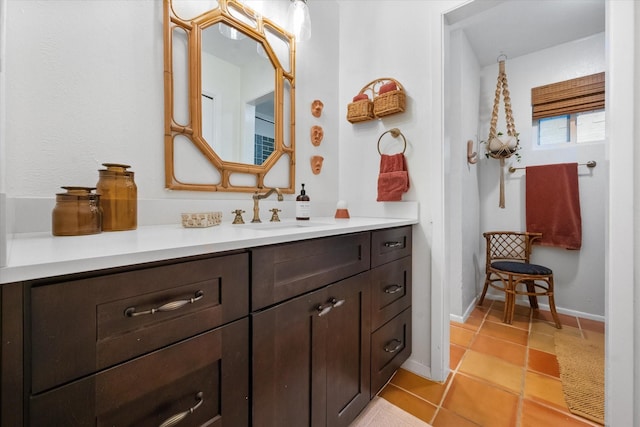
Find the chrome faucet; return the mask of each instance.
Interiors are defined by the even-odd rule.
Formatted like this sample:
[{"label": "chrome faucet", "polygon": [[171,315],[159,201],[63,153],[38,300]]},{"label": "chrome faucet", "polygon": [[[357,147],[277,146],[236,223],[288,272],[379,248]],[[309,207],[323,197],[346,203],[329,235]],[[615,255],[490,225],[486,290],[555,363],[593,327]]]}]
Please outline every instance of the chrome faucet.
[{"label": "chrome faucet", "polygon": [[260,194],[258,190],[252,197],[254,203],[253,212],[254,214],[251,223],[260,223],[261,221],[259,217],[259,200],[267,198],[273,193],[277,193],[277,201],[283,201],[283,196],[281,190],[278,188],[272,188],[264,194]]}]

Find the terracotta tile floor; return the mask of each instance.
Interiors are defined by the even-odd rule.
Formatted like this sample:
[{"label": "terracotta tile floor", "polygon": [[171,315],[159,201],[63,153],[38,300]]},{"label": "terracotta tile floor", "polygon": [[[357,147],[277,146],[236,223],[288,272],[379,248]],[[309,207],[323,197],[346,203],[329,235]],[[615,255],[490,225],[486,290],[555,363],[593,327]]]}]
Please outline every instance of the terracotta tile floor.
[{"label": "terracotta tile floor", "polygon": [[[553,336],[557,330],[548,311],[534,311],[525,306],[517,306],[513,324],[509,325],[502,323],[503,302],[486,300],[484,306],[475,308],[465,324],[450,322],[450,364],[451,372],[445,383],[432,382],[407,371],[400,369],[378,395],[434,427],[456,426],[521,427],[556,426],[597,426],[599,425],[570,413],[563,396]],[[604,323],[560,314],[560,319],[563,325],[562,333],[589,339],[604,339]]]}]

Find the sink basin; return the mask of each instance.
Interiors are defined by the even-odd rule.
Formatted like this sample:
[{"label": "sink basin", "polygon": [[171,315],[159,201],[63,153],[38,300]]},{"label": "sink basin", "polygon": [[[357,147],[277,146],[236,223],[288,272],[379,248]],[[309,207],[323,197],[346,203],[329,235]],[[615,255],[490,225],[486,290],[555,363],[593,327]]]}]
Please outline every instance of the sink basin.
[{"label": "sink basin", "polygon": [[333,224],[325,222],[309,221],[283,221],[281,222],[273,222],[251,223],[246,223],[243,227],[260,231],[279,230],[294,229],[314,227],[325,227]]}]

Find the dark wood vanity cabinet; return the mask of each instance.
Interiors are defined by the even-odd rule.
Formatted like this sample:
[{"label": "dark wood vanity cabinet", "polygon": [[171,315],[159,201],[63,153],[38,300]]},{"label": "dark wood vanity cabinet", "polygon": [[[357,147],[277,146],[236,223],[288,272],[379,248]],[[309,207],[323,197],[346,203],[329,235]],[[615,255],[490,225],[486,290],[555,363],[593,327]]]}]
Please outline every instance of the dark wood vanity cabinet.
[{"label": "dark wood vanity cabinet", "polygon": [[182,260],[170,264],[53,283],[27,285],[25,289],[27,295],[28,345],[25,382],[28,388],[28,426],[156,426],[173,417],[182,418],[181,426],[235,426],[248,424],[249,374],[249,302],[248,252],[195,260]]},{"label": "dark wood vanity cabinet", "polygon": [[368,282],[369,273],[366,272],[259,312],[252,315],[253,329],[253,426],[347,426],[370,401],[369,353],[370,338],[369,329],[370,319],[369,312],[370,298]]},{"label": "dark wood vanity cabinet", "polygon": [[180,426],[248,426],[248,319],[245,318],[117,366],[31,397],[29,404],[29,425],[34,426],[153,426],[166,425],[170,419],[181,419]]},{"label": "dark wood vanity cabinet", "polygon": [[411,338],[412,272],[412,234],[411,226],[372,232],[372,260],[371,281],[372,304],[371,373],[371,394],[372,398],[382,388],[396,371],[410,356],[412,347]]},{"label": "dark wood vanity cabinet", "polygon": [[411,353],[411,226],[255,249],[253,253],[252,285],[253,293],[252,324],[253,364],[253,425],[270,427],[289,426],[348,426]]},{"label": "dark wood vanity cabinet", "polygon": [[347,426],[370,401],[370,283],[369,279],[370,251],[370,233],[360,233],[255,249],[253,253],[252,281],[254,310],[252,314],[253,346],[253,425],[269,427],[292,426]]},{"label": "dark wood vanity cabinet", "polygon": [[333,427],[348,426],[411,353],[411,226],[406,226],[258,247],[230,253],[171,260],[0,286],[1,348],[0,426],[156,426],[160,425],[195,426],[314,426]]}]

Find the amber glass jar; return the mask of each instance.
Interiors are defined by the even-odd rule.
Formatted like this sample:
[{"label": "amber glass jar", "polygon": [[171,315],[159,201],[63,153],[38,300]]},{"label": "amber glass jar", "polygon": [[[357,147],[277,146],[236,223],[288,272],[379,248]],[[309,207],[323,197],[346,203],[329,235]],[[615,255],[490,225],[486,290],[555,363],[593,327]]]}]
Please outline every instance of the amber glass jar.
[{"label": "amber glass jar", "polygon": [[102,231],[115,231],[132,230],[137,228],[137,189],[134,179],[134,172],[126,170],[131,166],[122,164],[108,163],[102,163],[107,168],[99,170],[99,179],[97,185],[97,192],[101,198],[101,204],[103,212]]},{"label": "amber glass jar", "polygon": [[96,234],[101,232],[102,211],[100,205],[100,196],[92,192],[96,188],[84,187],[77,187],[65,186],[66,193],[58,193],[56,196],[56,204],[52,212],[52,234],[56,236],[70,236]]}]

